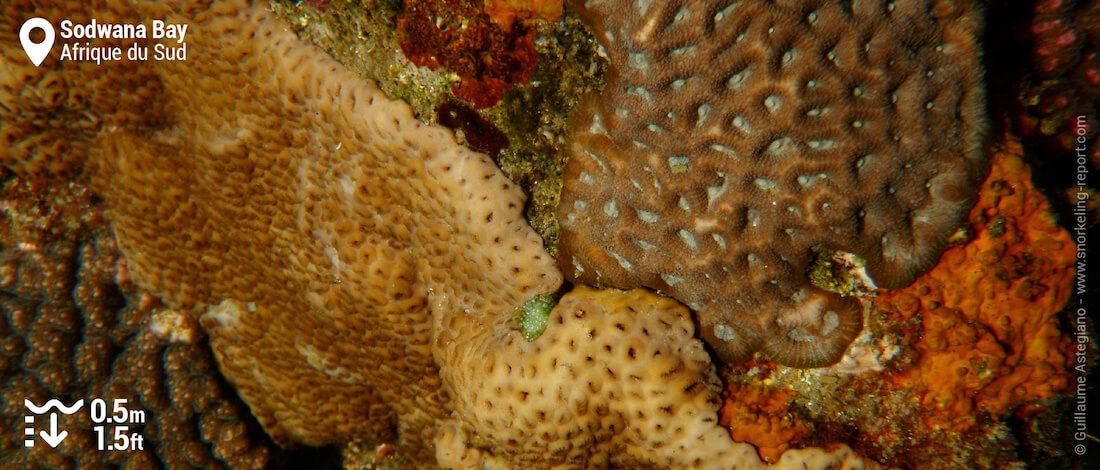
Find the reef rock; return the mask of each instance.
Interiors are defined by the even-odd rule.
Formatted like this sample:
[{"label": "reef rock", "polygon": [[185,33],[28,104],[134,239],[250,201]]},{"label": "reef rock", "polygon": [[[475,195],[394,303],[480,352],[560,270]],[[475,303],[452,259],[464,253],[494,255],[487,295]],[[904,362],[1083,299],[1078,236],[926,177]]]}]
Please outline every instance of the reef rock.
[{"label": "reef rock", "polygon": [[813,286],[806,274],[817,253],[843,251],[862,257],[872,278],[881,287],[903,287],[935,263],[948,236],[964,221],[986,164],[981,142],[985,124],[979,41],[982,31],[980,7],[968,1],[688,1],[606,0],[587,2],[580,11],[607,52],[610,66],[605,89],[581,107],[572,125],[571,147],[558,214],[562,229],[559,263],[569,280],[622,288],[646,286],[671,295],[696,311],[702,335],[723,359],[737,362],[760,350],[776,362],[797,367],[823,366],[837,361],[861,328],[861,302]]}]

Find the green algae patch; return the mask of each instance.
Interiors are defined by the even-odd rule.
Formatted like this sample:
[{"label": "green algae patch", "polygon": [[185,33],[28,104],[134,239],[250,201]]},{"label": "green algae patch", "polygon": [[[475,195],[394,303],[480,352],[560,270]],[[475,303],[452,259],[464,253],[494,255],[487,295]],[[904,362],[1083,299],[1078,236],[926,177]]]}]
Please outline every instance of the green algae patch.
[{"label": "green algae patch", "polygon": [[550,311],[557,304],[552,294],[540,294],[535,296],[513,311],[513,319],[525,338],[529,341],[534,341],[542,335],[546,328],[549,318]]}]

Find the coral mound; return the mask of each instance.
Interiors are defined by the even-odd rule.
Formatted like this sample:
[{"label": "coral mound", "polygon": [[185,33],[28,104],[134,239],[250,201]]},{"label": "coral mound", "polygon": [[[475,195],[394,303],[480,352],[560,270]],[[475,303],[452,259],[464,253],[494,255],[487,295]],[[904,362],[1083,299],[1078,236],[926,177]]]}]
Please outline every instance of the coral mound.
[{"label": "coral mound", "polygon": [[985,119],[980,57],[981,11],[973,2],[684,1],[664,2],[606,0],[587,3],[581,12],[607,51],[611,68],[603,94],[588,101],[575,118],[559,213],[562,229],[560,265],[570,279],[589,284],[620,287],[648,286],[681,300],[697,312],[703,336],[726,361],[738,361],[759,350],[781,364],[810,368],[835,363],[861,328],[860,302],[814,287],[805,274],[816,253],[833,250],[853,253],[867,261],[867,271],[881,287],[902,287],[934,264],[947,238],[964,219],[985,166],[981,142]]},{"label": "coral mound", "polygon": [[[484,435],[495,447],[517,455],[517,462],[537,462],[548,459],[577,464],[618,454],[617,463],[635,466],[645,463],[667,466],[699,459],[714,462],[732,449],[724,430],[716,425],[717,395],[721,388],[710,360],[699,341],[695,341],[688,311],[672,300],[639,290],[630,292],[600,291],[579,287],[565,297],[551,313],[547,333],[531,344],[511,335],[499,348],[484,347],[480,342],[497,343],[498,338],[481,338],[473,324],[446,326],[462,337],[480,339],[466,342],[456,351],[480,354],[487,350],[499,352],[480,359],[479,367],[458,371],[456,401],[466,403],[466,409],[477,410],[471,421],[483,429],[495,430]],[[658,458],[640,456],[639,449],[659,449]]]}]

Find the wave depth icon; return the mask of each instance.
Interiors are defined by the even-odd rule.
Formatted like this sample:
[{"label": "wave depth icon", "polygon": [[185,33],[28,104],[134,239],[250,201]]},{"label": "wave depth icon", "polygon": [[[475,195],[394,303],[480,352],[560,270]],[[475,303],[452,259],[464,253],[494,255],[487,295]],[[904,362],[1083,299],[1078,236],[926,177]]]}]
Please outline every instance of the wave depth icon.
[{"label": "wave depth icon", "polygon": [[29,400],[25,398],[25,405],[28,410],[35,414],[42,414],[49,411],[51,408],[55,408],[63,414],[67,415],[77,412],[82,406],[84,401],[83,399],[79,400],[72,405],[67,407],[60,401],[56,399],[52,399],[48,401],[42,406],[38,406]]}]

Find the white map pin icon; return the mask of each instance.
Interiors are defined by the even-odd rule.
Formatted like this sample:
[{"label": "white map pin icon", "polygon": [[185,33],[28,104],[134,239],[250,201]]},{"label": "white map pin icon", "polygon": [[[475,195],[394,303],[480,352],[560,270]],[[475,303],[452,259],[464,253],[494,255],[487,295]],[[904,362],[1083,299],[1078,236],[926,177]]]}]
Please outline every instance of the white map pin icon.
[{"label": "white map pin icon", "polygon": [[[49,53],[55,40],[55,33],[54,29],[49,21],[41,17],[37,17],[28,20],[23,24],[20,30],[20,41],[26,53],[36,67],[39,66]],[[36,28],[42,29],[45,34],[44,40],[37,44],[30,39],[30,32]]]}]

